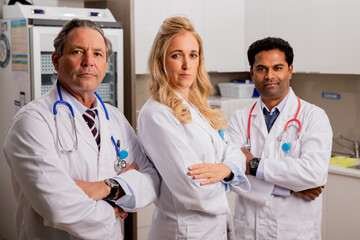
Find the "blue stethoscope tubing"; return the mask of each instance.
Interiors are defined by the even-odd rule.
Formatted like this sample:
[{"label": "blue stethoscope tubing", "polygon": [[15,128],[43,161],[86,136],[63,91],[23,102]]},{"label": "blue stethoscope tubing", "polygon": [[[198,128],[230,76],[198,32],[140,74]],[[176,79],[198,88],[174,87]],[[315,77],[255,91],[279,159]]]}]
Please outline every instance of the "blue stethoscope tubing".
[{"label": "blue stethoscope tubing", "polygon": [[[287,130],[289,125],[291,122],[295,122],[298,123],[298,130],[297,139],[299,138],[302,126],[302,125],[299,119],[298,120],[298,115],[300,111],[301,107],[301,102],[298,96],[296,96],[296,97],[298,101],[298,108],[296,114],[294,118],[289,120],[286,124],[284,129],[280,135],[279,137],[279,141],[282,142],[283,138]],[[245,148],[249,151],[251,150],[250,132],[251,114],[257,103],[258,102],[255,102],[250,111],[248,119],[247,132],[247,141],[245,145]],[[290,144],[285,142],[284,142],[281,147],[283,151],[287,154],[290,149]]]},{"label": "blue stethoscope tubing", "polygon": [[[57,135],[58,142],[64,151],[69,152],[73,152],[77,150],[78,143],[77,132],[76,134],[75,116],[73,108],[69,102],[63,100],[62,94],[60,88],[60,84],[58,80],[56,84],[58,93],[60,100],[56,101],[53,106],[53,112],[55,120],[55,124]],[[59,135],[58,127],[56,118],[57,114],[57,105],[59,104],[65,104],[69,109],[71,113],[72,117],[72,124],[73,130],[75,137],[75,141],[74,145],[72,149],[65,149],[61,143]],[[128,153],[125,149],[120,151],[120,146],[117,145],[113,136],[111,134],[111,139],[115,147],[116,152],[117,154],[117,158],[114,163],[114,168],[117,173],[121,172],[126,166],[126,161],[124,160],[128,157]],[[100,96],[95,91],[94,93],[96,97],[97,97],[103,108],[106,116],[106,120],[110,121],[109,115],[106,107]]]}]

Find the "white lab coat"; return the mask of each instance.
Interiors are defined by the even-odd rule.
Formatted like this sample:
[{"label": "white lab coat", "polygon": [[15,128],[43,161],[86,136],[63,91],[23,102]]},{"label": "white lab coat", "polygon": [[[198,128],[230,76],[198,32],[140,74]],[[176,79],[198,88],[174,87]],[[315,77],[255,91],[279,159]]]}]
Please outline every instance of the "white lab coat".
[{"label": "white lab coat", "polygon": [[[162,178],[160,197],[155,201],[156,207],[153,215],[152,224],[148,238],[152,240],[178,239],[221,240],[233,236],[233,231],[227,234],[227,218],[230,214],[225,191],[225,185],[220,182],[200,187],[200,180],[194,180],[187,174],[189,166],[199,163],[210,163],[231,162],[239,166],[243,175],[245,168],[245,156],[233,146],[225,144],[219,135],[201,115],[198,111],[190,107],[192,122],[183,125],[173,114],[171,109],[156,101],[149,99],[141,110],[138,121],[138,134],[146,154],[154,163]],[[250,190],[248,180],[246,180],[235,187],[242,191]],[[183,104],[188,105],[184,100]]]},{"label": "white lab coat", "polygon": [[[277,239],[292,240],[299,239],[308,240],[321,239],[322,194],[312,202],[291,193],[290,197],[282,197],[271,195],[275,184],[296,191],[308,189],[326,184],[328,168],[332,145],[332,132],[329,120],[325,112],[320,108],[305,101],[301,100],[301,108],[298,118],[302,124],[302,130],[297,145],[294,145],[298,127],[289,127],[285,141],[290,143],[292,148],[287,155],[282,151],[278,137],[283,130],[288,120],[294,118],[298,107],[298,103],[295,95],[290,87],[289,96],[283,110],[268,134],[259,99],[252,113],[250,130],[251,142],[251,153],[256,157],[261,157],[264,162],[264,174],[265,180],[260,180],[252,176],[248,177],[252,186],[251,191],[245,194],[234,189],[238,194],[236,200],[236,206],[234,218],[234,225],[237,240],[248,239]],[[245,144],[247,135],[248,116],[252,105],[240,110],[236,111],[232,117],[227,130],[232,140],[239,148]],[[298,126],[294,123],[290,124]]]},{"label": "white lab coat", "polygon": [[[57,142],[53,111],[53,105],[59,98],[55,84],[49,93],[23,107],[16,115],[11,126],[4,145],[4,153],[12,171],[12,181],[15,194],[18,201],[16,223],[18,234],[18,239],[116,239],[122,239],[120,220],[115,218],[113,207],[103,200],[95,201],[91,199],[75,184],[74,180],[92,181],[100,181],[110,177],[123,179],[130,187],[136,199],[135,209],[126,209],[127,195],[116,202],[127,211],[133,211],[146,206],[156,199],[156,193],[159,179],[156,171],[143,153],[132,128],[122,114],[114,107],[107,105],[110,121],[106,120],[105,111],[99,111],[101,146],[100,153],[93,136],[81,114],[74,107],[76,125],[78,137],[78,146],[77,151],[70,153],[64,152]],[[117,176],[114,169],[114,162],[117,156],[114,146],[110,139],[111,135],[121,142],[121,149],[126,149],[129,154],[127,163],[136,162],[142,173],[131,170]],[[75,139],[72,133],[71,120],[69,116],[69,109],[59,104],[58,113],[59,130],[62,142],[67,148],[71,148]],[[71,102],[63,93],[64,100]]]}]

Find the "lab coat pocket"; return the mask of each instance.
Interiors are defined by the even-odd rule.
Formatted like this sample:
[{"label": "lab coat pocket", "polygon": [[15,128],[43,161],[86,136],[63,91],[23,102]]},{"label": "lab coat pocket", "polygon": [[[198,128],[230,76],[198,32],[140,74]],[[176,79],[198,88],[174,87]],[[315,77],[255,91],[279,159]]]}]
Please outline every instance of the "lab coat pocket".
[{"label": "lab coat pocket", "polygon": [[191,223],[187,224],[179,225],[179,235],[178,239],[181,240],[201,240],[205,239],[212,240],[226,240],[226,230],[227,232],[226,226],[226,222],[224,221],[219,221],[219,219],[214,219],[216,220],[197,223]]},{"label": "lab coat pocket", "polygon": [[235,235],[235,239],[238,240],[245,240],[246,230],[246,222],[244,221],[239,220],[235,219],[233,221],[234,225]]},{"label": "lab coat pocket", "polygon": [[295,240],[301,240],[318,239],[315,234],[315,230],[317,227],[316,221],[304,221],[306,222],[291,223],[279,222],[277,225],[277,235],[279,240],[286,240],[290,239]]}]

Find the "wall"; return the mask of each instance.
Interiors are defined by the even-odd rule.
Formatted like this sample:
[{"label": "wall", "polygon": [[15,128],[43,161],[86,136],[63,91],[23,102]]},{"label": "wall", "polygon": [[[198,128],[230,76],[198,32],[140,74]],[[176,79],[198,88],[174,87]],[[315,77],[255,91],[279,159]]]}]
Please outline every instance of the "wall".
[{"label": "wall", "polygon": [[[336,139],[351,149],[352,147],[351,143],[344,141],[339,138],[338,134],[342,132],[345,137],[355,140],[360,141],[360,75],[311,74],[294,74],[291,85],[298,95],[302,98],[314,104],[319,106],[325,110],[330,120],[333,131],[334,137]],[[340,94],[340,100],[322,98],[322,93],[324,92]],[[335,141],[333,144],[333,151],[340,152],[346,152]]]}]

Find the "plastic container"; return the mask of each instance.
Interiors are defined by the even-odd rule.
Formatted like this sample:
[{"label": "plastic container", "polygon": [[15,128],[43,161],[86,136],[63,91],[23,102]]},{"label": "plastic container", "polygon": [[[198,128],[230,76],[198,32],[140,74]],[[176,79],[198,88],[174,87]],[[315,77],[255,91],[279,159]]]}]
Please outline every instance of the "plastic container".
[{"label": "plastic container", "polygon": [[232,82],[228,83],[218,83],[218,84],[220,91],[221,96],[226,97],[245,98],[250,98],[253,96],[254,90],[254,84],[249,82],[243,83],[237,83]]}]

